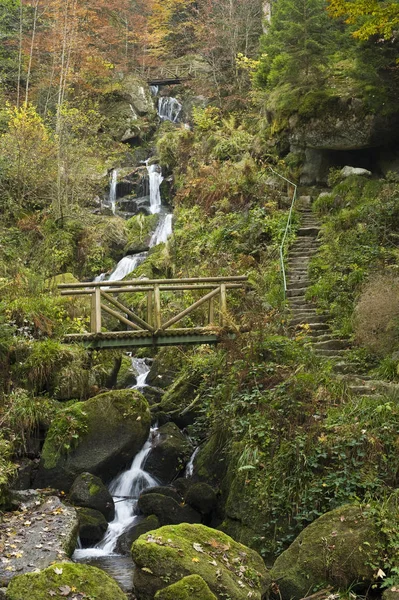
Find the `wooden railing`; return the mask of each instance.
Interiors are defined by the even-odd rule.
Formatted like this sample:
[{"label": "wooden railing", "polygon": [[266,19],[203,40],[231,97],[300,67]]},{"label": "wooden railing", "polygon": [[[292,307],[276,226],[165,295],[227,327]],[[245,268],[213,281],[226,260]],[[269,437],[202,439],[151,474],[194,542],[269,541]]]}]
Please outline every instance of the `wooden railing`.
[{"label": "wooden railing", "polygon": [[160,80],[158,81],[167,80],[184,80],[196,77],[198,69],[191,64],[185,64],[187,65],[167,66],[149,66],[135,69],[135,72],[141,77],[150,82]]},{"label": "wooden railing", "polygon": [[[247,276],[219,278],[215,277],[160,280],[135,280],[119,282],[102,282],[63,284],[57,285],[62,296],[91,296],[91,311],[90,334],[95,335],[103,333],[104,313],[111,316],[131,330],[152,336],[158,336],[173,329],[177,324],[200,308],[206,306],[207,310],[206,324],[187,328],[184,332],[190,329],[197,331],[201,328],[208,328],[212,326],[223,328],[227,326],[227,300],[228,290],[242,289],[247,280]],[[173,292],[199,292],[204,295],[174,316],[170,316],[170,309],[165,321],[162,300],[166,293]],[[143,293],[146,297],[146,304],[145,315],[138,316],[134,298],[130,302],[129,295],[135,295],[142,305]],[[122,299],[117,295],[124,294]]]}]

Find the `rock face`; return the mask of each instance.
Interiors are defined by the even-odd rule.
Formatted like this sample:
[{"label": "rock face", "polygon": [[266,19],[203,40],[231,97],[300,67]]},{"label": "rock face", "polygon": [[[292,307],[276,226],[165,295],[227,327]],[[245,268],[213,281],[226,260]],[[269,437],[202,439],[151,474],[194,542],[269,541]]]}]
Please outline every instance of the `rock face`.
[{"label": "rock face", "polygon": [[178,582],[156,593],[155,600],[217,600],[215,595],[211,591],[205,581],[199,575],[192,575],[184,578]]},{"label": "rock face", "polygon": [[216,494],[212,487],[205,483],[197,483],[190,487],[186,496],[186,502],[192,507],[203,515],[209,515],[215,507],[217,502]]},{"label": "rock face", "polygon": [[167,526],[140,537],[132,546],[132,555],[137,567],[134,576],[135,591],[139,600],[152,600],[157,592],[187,576],[198,575],[203,579],[216,597],[222,599],[228,597],[232,600],[245,600],[249,598],[260,600],[266,592],[270,579],[261,557],[255,552],[236,542],[231,538],[220,532],[201,525],[182,524],[177,526]]},{"label": "rock face", "polygon": [[187,439],[180,431],[174,423],[168,423],[159,428],[158,432],[158,436],[151,450],[145,463],[145,470],[156,478],[165,483],[170,483],[179,473],[183,469],[190,457],[192,449],[190,444]]},{"label": "rock face", "polygon": [[76,506],[93,509],[102,513],[107,521],[113,521],[115,514],[115,508],[113,499],[107,488],[103,483],[100,478],[88,473],[81,473],[75,480],[72,486],[69,499],[72,504]]},{"label": "rock face", "polygon": [[372,173],[366,169],[353,167],[349,166],[345,166],[341,171],[341,177],[343,178],[347,178],[353,175],[371,177]]},{"label": "rock face", "polygon": [[306,596],[310,591],[319,586],[331,585],[335,588],[345,588],[356,583],[358,588],[367,588],[374,580],[375,569],[371,565],[375,563],[375,557],[379,556],[379,549],[383,541],[374,523],[362,513],[361,508],[348,505],[325,514],[306,528],[293,543],[276,561],[271,573],[273,580],[277,581],[283,600],[297,600]]},{"label": "rock face", "polygon": [[117,543],[116,550],[117,553],[126,555],[130,554],[131,547],[133,542],[137,540],[140,536],[148,532],[159,528],[160,524],[157,517],[155,515],[151,515],[144,518],[139,522],[137,522],[120,536]]},{"label": "rock face", "polygon": [[58,598],[63,597],[90,598],[101,598],[101,600],[127,600],[127,596],[123,593],[114,580],[99,569],[85,565],[57,563],[41,572],[18,576],[9,585],[6,595],[7,600],[42,600],[53,597]]},{"label": "rock face", "polygon": [[[75,509],[63,505],[57,497],[51,497],[44,501],[38,499],[34,508],[26,509],[21,512],[4,516],[3,521],[0,525],[0,544],[2,560],[0,562],[0,585],[7,585],[13,577],[47,567],[55,561],[68,561],[76,546],[78,530],[78,518]],[[28,594],[23,599],[33,598]]]},{"label": "rock face", "polygon": [[[83,472],[101,476],[104,480],[110,479],[128,464],[142,447],[148,436],[151,419],[148,404],[142,395],[136,390],[123,390],[105,393],[83,403],[76,403],[59,414],[50,427],[43,449],[38,473],[35,479],[35,484],[38,488],[48,486],[68,491],[76,477]],[[71,422],[79,429],[78,440],[72,437],[73,445],[68,436],[70,448],[65,450],[65,445],[60,444],[60,438],[67,436]]]}]

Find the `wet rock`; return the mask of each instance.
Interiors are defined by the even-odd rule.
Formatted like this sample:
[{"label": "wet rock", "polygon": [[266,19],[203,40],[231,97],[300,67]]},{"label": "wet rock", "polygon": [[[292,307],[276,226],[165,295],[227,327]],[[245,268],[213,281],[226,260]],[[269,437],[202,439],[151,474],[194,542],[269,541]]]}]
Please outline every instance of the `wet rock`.
[{"label": "wet rock", "polygon": [[149,386],[147,386],[141,390],[143,394],[147,400],[150,406],[157,404],[161,401],[163,396],[165,392],[162,389]]},{"label": "wet rock", "polygon": [[27,490],[32,487],[32,483],[34,479],[36,471],[38,467],[38,460],[32,460],[27,458],[23,458],[23,459],[19,461],[19,464],[16,478],[11,486],[16,490]]},{"label": "wet rock", "polygon": [[78,508],[77,510],[79,522],[79,537],[84,548],[85,547],[92,547],[102,539],[108,527],[107,521],[101,512],[88,508]]},{"label": "wet rock", "polygon": [[88,473],[81,473],[75,480],[72,486],[69,499],[72,505],[93,509],[100,512],[104,516],[107,521],[113,521],[115,514],[115,508],[113,499],[107,488],[100,478]]},{"label": "wet rock", "polygon": [[160,524],[158,519],[155,515],[151,515],[140,520],[134,524],[126,531],[119,537],[116,548],[116,552],[122,554],[129,554],[131,549],[132,543],[138,539],[142,535],[148,532],[159,528]]},{"label": "wet rock", "polygon": [[147,384],[150,386],[165,389],[173,383],[175,375],[170,369],[168,365],[163,364],[163,362],[157,358],[156,358],[153,363],[149,374],[147,378]]},{"label": "wet rock", "polygon": [[212,487],[205,483],[197,483],[192,485],[188,491],[186,497],[186,503],[203,515],[209,515],[215,507],[217,502],[216,494]]},{"label": "wet rock", "polygon": [[266,593],[270,580],[262,559],[256,552],[236,542],[231,538],[216,530],[200,525],[181,524],[176,526],[168,526],[142,536],[132,545],[132,557],[137,566],[134,575],[134,584],[138,600],[153,600],[156,593],[190,575],[198,575],[204,580],[212,592],[219,599],[228,597],[232,600],[261,600]]},{"label": "wet rock", "polygon": [[125,389],[130,388],[136,385],[137,381],[137,373],[132,364],[132,360],[126,355],[122,357],[120,366],[116,380],[116,389]]},{"label": "wet rock", "polygon": [[272,579],[277,581],[283,600],[298,600],[307,595],[309,590],[316,589],[323,585],[329,584],[335,588],[349,588],[359,590],[370,588],[374,580],[375,573],[373,557],[378,556],[384,541],[372,520],[366,516],[360,507],[347,505],[325,514],[306,528],[286,551],[282,553],[276,561],[271,572]]},{"label": "wet rock", "polygon": [[155,596],[155,600],[218,600],[212,592],[204,580],[198,575],[192,575],[183,578],[178,582],[164,589],[157,592]]},{"label": "wet rock", "polygon": [[[120,390],[99,395],[83,403],[78,402],[60,412],[51,425],[44,444],[38,473],[35,479],[35,487],[50,486],[60,490],[68,491],[76,477],[83,472],[89,472],[109,481],[128,464],[139,451],[148,437],[151,419],[148,404],[143,396],[136,390]],[[60,436],[67,436],[71,421],[76,423],[75,428],[79,430],[78,439],[68,439],[71,448],[65,449],[65,444],[60,445]]]},{"label": "wet rock", "polygon": [[193,484],[193,480],[183,477],[181,477],[173,481],[173,486],[179,494],[183,499],[186,495],[189,489]]},{"label": "wet rock", "polygon": [[168,423],[159,428],[157,437],[145,463],[145,470],[162,482],[169,483],[180,473],[188,461],[190,457],[192,449],[190,444],[187,439],[180,431],[174,423]]},{"label": "wet rock", "polygon": [[178,427],[182,429],[194,423],[198,415],[198,408],[191,405],[197,393],[198,386],[201,381],[201,376],[195,373],[190,377],[185,374],[175,380],[173,384],[167,389],[157,409],[161,413],[167,415],[168,421],[173,421]]},{"label": "wet rock", "polygon": [[155,493],[149,493],[144,495],[140,496],[138,503],[138,508],[145,516],[155,515],[158,519],[161,526],[170,524],[191,523],[201,523],[201,515],[193,509],[187,505],[183,505],[183,506],[170,497]]},{"label": "wet rock", "polygon": [[[30,573],[38,569],[43,569],[57,561],[68,561],[76,546],[78,530],[78,517],[74,508],[66,506],[56,497],[51,497],[43,501],[38,499],[34,508],[4,515],[3,521],[0,525],[0,547],[4,548],[3,555],[7,554],[7,561],[0,561],[0,585],[7,585],[14,576],[26,573]],[[31,600],[32,596],[28,594],[23,598]]]},{"label": "wet rock", "polygon": [[183,500],[182,496],[174,489],[170,487],[164,486],[157,486],[145,489],[141,494],[141,496],[147,495],[152,493],[159,494],[172,498],[179,503]]},{"label": "wet rock", "polygon": [[38,573],[32,573],[15,577],[8,587],[6,598],[10,600],[42,600],[53,597],[72,597],[72,590],[76,591],[77,597],[92,598],[101,598],[101,600],[127,600],[127,597],[112,578],[99,569],[81,564],[55,563],[50,567]]}]

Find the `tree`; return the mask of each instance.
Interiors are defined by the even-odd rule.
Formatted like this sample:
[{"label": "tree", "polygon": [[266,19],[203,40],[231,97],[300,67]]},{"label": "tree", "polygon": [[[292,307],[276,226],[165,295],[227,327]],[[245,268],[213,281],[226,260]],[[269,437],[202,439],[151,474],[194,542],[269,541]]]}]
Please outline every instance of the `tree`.
[{"label": "tree", "polygon": [[305,84],[317,80],[326,62],[331,40],[331,31],[332,27],[326,11],[326,0],[280,0],[276,4],[267,33],[263,37],[261,43],[262,56],[258,73],[257,80],[262,86],[268,85],[272,87],[280,83],[287,82]]},{"label": "tree", "polygon": [[357,28],[353,31],[353,36],[361,40],[367,40],[373,36],[378,36],[388,40],[394,37],[395,33],[399,26],[399,5],[397,1],[365,0],[329,0],[329,13],[334,17],[345,17],[348,24],[353,25]]}]

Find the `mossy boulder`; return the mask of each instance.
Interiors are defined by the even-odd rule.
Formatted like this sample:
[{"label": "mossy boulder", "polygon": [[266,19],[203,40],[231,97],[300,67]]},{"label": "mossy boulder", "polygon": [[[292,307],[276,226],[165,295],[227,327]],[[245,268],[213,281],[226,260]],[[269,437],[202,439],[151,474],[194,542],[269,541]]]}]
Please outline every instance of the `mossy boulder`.
[{"label": "mossy boulder", "polygon": [[217,600],[216,596],[211,591],[205,581],[199,575],[192,575],[184,578],[178,582],[156,593],[155,600]]},{"label": "mossy boulder", "polygon": [[107,521],[101,512],[88,508],[78,508],[77,510],[79,522],[79,536],[83,547],[91,547],[102,539],[108,527]]},{"label": "mossy boulder", "polygon": [[145,463],[145,470],[159,480],[165,483],[169,483],[175,479],[185,466],[189,459],[192,451],[192,447],[188,440],[180,431],[174,423],[168,423],[159,428],[157,437]]},{"label": "mossy boulder", "polygon": [[131,359],[126,355],[122,357],[122,358],[116,381],[116,385],[117,389],[124,389],[135,386],[137,382],[137,373],[133,368]]},{"label": "mossy boulder", "polygon": [[174,526],[167,526],[142,536],[132,545],[132,557],[137,566],[134,576],[135,591],[139,600],[152,600],[157,592],[189,575],[200,575],[217,598],[224,599],[228,597],[232,600],[247,600],[249,596],[255,600],[260,600],[264,595],[271,581],[262,559],[257,553],[238,543],[223,533],[201,525],[182,524]]},{"label": "mossy boulder", "polygon": [[145,515],[155,515],[158,519],[161,526],[172,524],[189,523],[201,523],[201,515],[188,505],[182,505],[169,496],[157,493],[149,493],[144,495],[140,496],[138,503],[138,509]]},{"label": "mossy boulder", "polygon": [[345,589],[356,584],[356,589],[368,588],[374,580],[375,569],[372,565],[378,564],[379,548],[384,547],[381,535],[371,518],[367,517],[361,507],[347,505],[327,513],[308,526],[296,539],[293,543],[276,561],[271,572],[272,579],[277,581],[283,600],[299,599],[309,595],[313,589],[330,585],[337,589]]},{"label": "mossy boulder", "polygon": [[68,596],[67,591],[74,592],[77,597],[86,597],[95,600],[127,600],[127,596],[122,591],[113,579],[97,568],[81,564],[57,563],[38,573],[32,573],[15,577],[11,582],[7,590],[6,596],[7,600],[41,600],[52,597],[56,599]]},{"label": "mossy boulder", "polygon": [[143,396],[136,390],[121,390],[102,394],[83,403],[79,402],[67,407],[57,415],[49,429],[43,448],[38,473],[35,479],[35,487],[52,487],[68,492],[77,475],[86,472],[99,476],[104,480],[110,480],[127,465],[140,450],[148,437],[151,419],[148,404]]},{"label": "mossy boulder", "polygon": [[203,515],[209,515],[215,507],[217,502],[216,494],[213,488],[206,483],[200,482],[191,486],[188,491],[185,499],[187,504],[188,504]]},{"label": "mossy boulder", "polygon": [[153,493],[159,494],[173,498],[176,502],[181,503],[183,500],[182,496],[178,492],[174,487],[164,486],[156,486],[149,488],[145,489],[141,494],[141,496],[147,495]]},{"label": "mossy boulder", "polygon": [[83,507],[93,509],[100,512],[104,516],[107,521],[113,520],[115,515],[115,508],[113,499],[109,491],[100,478],[88,473],[81,473],[75,480],[70,491],[69,501],[75,506]]},{"label": "mossy boulder", "polygon": [[198,408],[194,406],[191,409],[190,407],[196,395],[199,384],[201,380],[201,376],[197,374],[189,377],[184,373],[167,389],[157,408],[158,413],[165,413],[169,420],[173,421],[179,428],[184,428],[193,424],[198,415]]},{"label": "mossy boulder", "polygon": [[127,555],[130,553],[132,543],[138,539],[142,535],[148,532],[159,528],[160,524],[158,519],[154,514],[137,521],[122,534],[118,539],[115,551],[120,554]]}]

